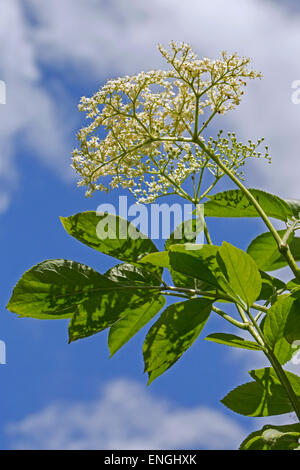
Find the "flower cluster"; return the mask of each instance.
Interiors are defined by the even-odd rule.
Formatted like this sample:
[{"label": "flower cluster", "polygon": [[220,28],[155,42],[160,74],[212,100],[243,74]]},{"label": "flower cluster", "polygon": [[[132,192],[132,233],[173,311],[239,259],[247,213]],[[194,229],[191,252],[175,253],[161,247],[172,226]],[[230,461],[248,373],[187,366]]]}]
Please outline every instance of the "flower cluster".
[{"label": "flower cluster", "polygon": [[[223,114],[240,103],[246,81],[261,76],[249,68],[250,59],[223,52],[220,59],[212,60],[207,58],[199,59],[188,44],[171,42],[169,52],[159,45],[159,50],[171,68],[165,71],[155,70],[108,81],[92,98],[82,97],[79,107],[91,121],[89,125],[81,129],[78,135],[80,147],[73,151],[73,166],[82,178],[78,184],[88,186],[87,196],[97,189],[106,191],[119,186],[130,189],[136,196],[140,202],[153,202],[158,196],[174,192],[180,193],[182,182],[190,175],[207,165],[212,165],[194,143],[199,139],[203,139],[202,134],[211,120],[217,113]],[[233,139],[230,144],[218,135],[218,141],[210,140],[206,144],[221,156],[220,157],[231,166],[233,161],[237,164],[255,153],[255,145],[251,143],[247,146],[238,143]],[[102,137],[104,130],[106,137]]]},{"label": "flower cluster", "polygon": [[[269,151],[268,146],[265,146],[265,154],[256,151],[265,138],[258,139],[257,144],[248,139],[248,145],[237,141],[236,134],[233,132],[228,132],[228,137],[222,137],[223,131],[221,130],[218,134],[216,139],[210,137],[207,143],[207,148],[214,153],[215,156],[234,174],[243,180],[244,176],[243,171],[239,170],[244,165],[247,158],[265,158],[271,164],[271,158],[269,155]],[[209,162],[207,166],[211,173],[217,177],[222,176],[222,171],[217,163]]]}]

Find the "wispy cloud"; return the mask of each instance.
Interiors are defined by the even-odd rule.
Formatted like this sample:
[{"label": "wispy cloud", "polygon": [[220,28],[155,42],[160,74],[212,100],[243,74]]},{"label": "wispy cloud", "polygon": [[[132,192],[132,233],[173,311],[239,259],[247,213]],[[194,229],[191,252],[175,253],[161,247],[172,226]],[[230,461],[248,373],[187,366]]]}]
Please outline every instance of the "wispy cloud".
[{"label": "wispy cloud", "polygon": [[174,449],[178,448],[223,449],[235,449],[247,433],[234,420],[215,410],[204,406],[186,408],[175,406],[167,401],[155,396],[143,386],[135,382],[127,380],[117,380],[107,384],[103,389],[103,393],[95,401],[76,403],[58,403],[50,405],[34,414],[25,417],[22,421],[9,425],[7,430],[12,442],[11,447],[15,449]]},{"label": "wispy cloud", "polygon": [[[7,81],[8,103],[0,106],[0,181],[6,198],[19,177],[15,159],[17,137],[22,136],[23,147],[32,149],[32,154],[64,177],[69,168],[70,132],[74,126],[75,109],[64,96],[69,96],[69,77],[82,84],[82,94],[86,94],[84,83],[87,78],[100,82],[111,76],[133,73],[140,70],[160,66],[161,61],[155,47],[158,41],[167,44],[171,39],[191,42],[200,55],[216,56],[224,49],[253,57],[256,68],[263,72],[264,78],[261,82],[251,85],[239,110],[220,122],[220,126],[234,128],[243,139],[264,136],[270,145],[274,163],[271,169],[261,161],[253,166],[251,182],[290,197],[298,197],[299,149],[298,131],[300,116],[300,107],[291,103],[292,82],[300,78],[300,65],[297,59],[300,36],[300,16],[284,8],[280,3],[263,0],[236,0],[203,2],[171,0],[113,0],[109,2],[105,0],[53,0],[49,3],[36,0],[2,0],[0,7],[0,39],[4,45],[2,53],[0,67],[0,79]],[[59,94],[53,88],[49,91],[49,82],[43,79],[43,74],[49,67],[60,72]],[[1,204],[2,210],[8,205]]]}]

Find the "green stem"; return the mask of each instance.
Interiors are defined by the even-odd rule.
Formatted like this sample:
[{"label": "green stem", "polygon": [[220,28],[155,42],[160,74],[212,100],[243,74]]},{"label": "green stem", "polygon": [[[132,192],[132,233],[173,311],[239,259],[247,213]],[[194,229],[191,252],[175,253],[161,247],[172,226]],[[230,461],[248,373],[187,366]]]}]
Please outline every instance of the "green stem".
[{"label": "green stem", "polygon": [[223,175],[218,175],[220,176],[215,176],[215,179],[213,183],[198,197],[199,201],[201,201],[215,186]]},{"label": "green stem", "polygon": [[279,245],[280,245],[282,241],[275,228],[270,221],[262,208],[254,197],[251,193],[235,175],[214,155],[200,139],[197,139],[196,143],[200,146],[205,153],[221,168],[244,193],[253,206],[254,206],[268,228]]},{"label": "green stem", "polygon": [[199,195],[201,187],[203,177],[206,166],[209,160],[209,158],[207,158],[205,164],[203,164],[202,168],[201,168],[199,180],[196,195],[195,200],[199,201]]},{"label": "green stem", "polygon": [[220,309],[216,307],[212,306],[212,310],[226,320],[235,326],[241,329],[247,329],[248,327],[249,326],[244,323],[240,322],[236,320],[229,315],[224,312]]},{"label": "green stem", "polygon": [[184,294],[180,294],[171,292],[170,293],[168,292],[164,292],[164,295],[175,297],[185,298],[186,299],[190,299],[190,296]]},{"label": "green stem", "polygon": [[300,421],[300,402],[292,387],[290,382],[285,372],[277,358],[268,344],[260,327],[257,323],[256,318],[255,320],[249,310],[247,314],[251,322],[248,329],[250,333],[257,342],[259,344],[262,346],[264,353],[270,362],[277,376],[280,381],[286,392],[299,421]]},{"label": "green stem", "polygon": [[266,214],[263,209],[251,193],[235,175],[215,156],[199,138],[194,140],[208,156],[222,169],[224,173],[228,175],[235,184],[240,188],[251,203],[255,208],[261,217],[267,227],[273,236],[278,246],[279,251],[286,259],[296,278],[300,281],[300,270],[287,244],[282,245],[282,240],[278,233]]},{"label": "green stem", "polygon": [[276,357],[273,352],[269,349],[268,351],[265,351],[265,355],[269,360],[282,384],[285,389],[291,403],[300,423],[300,400],[296,395],[284,370]]},{"label": "green stem", "polygon": [[292,225],[288,227],[282,238],[282,242],[281,242],[283,246],[287,245],[288,243],[289,238],[292,233],[293,233],[297,226],[299,222],[297,220],[293,222]]},{"label": "green stem", "polygon": [[[221,293],[217,293],[209,292],[197,289],[192,289],[174,286],[168,286],[164,287],[160,286],[146,286],[146,287],[154,289],[160,289],[163,291],[165,290],[181,292],[186,293],[190,295],[196,294],[200,296],[202,296],[213,299],[220,302],[225,301],[234,302],[234,300],[229,296],[225,294]],[[251,308],[266,313],[268,312],[268,308],[258,304],[254,303],[251,306]],[[134,288],[139,288],[135,286],[134,286]]]},{"label": "green stem", "polygon": [[209,232],[207,226],[206,222],[200,210],[199,211],[197,207],[198,205],[196,201],[193,201],[193,202],[195,206],[195,212],[196,214],[200,219],[203,225],[203,228],[206,240],[209,245],[213,245]]},{"label": "green stem", "polygon": [[246,315],[240,305],[236,304],[236,306],[241,318],[243,321],[243,323],[247,324],[249,323]]},{"label": "green stem", "polygon": [[199,110],[199,101],[200,99],[198,95],[196,93],[196,100],[195,115],[194,132],[194,138],[197,138],[198,134],[198,128]]},{"label": "green stem", "polygon": [[204,222],[204,233],[208,244],[211,245],[213,244],[207,227],[205,220]]}]

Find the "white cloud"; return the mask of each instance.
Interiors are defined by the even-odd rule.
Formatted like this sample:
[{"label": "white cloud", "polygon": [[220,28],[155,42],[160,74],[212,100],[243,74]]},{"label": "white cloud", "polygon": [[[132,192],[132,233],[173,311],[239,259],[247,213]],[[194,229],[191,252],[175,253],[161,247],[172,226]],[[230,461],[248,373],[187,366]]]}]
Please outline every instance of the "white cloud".
[{"label": "white cloud", "polygon": [[127,380],[119,380],[108,383],[105,387],[100,397],[94,401],[77,403],[58,403],[50,405],[35,414],[28,416],[21,421],[8,426],[8,432],[12,439],[12,448],[17,449],[161,449],[191,448],[214,449],[236,449],[247,433],[234,420],[211,408],[200,406],[192,408],[174,407],[167,401],[153,395],[143,385]]},{"label": "white cloud", "polygon": [[299,197],[298,183],[299,165],[298,161],[300,106],[293,105],[291,99],[291,83],[300,78],[300,65],[297,59],[300,36],[300,16],[284,8],[281,4],[265,0],[213,0],[209,2],[169,0],[113,0],[109,2],[105,0],[53,0],[49,3],[36,0],[2,0],[0,7],[0,39],[4,44],[0,67],[0,79],[7,81],[8,103],[0,106],[0,181],[6,192],[16,184],[18,173],[14,157],[16,150],[16,136],[23,135],[33,154],[61,175],[66,175],[70,148],[69,133],[73,128],[76,111],[63,96],[68,94],[68,85],[62,81],[59,85],[62,92],[57,97],[43,80],[43,66],[57,69],[82,85],[82,94],[86,94],[84,80],[89,77],[101,81],[111,76],[135,72],[162,64],[156,49],[156,42],[168,43],[171,39],[189,41],[201,55],[215,56],[224,49],[252,56],[256,66],[264,75],[264,80],[249,87],[244,101],[239,110],[223,120],[221,126],[229,125],[238,131],[242,138],[265,136],[270,145],[274,159],[272,168],[261,162],[252,165],[251,184],[261,185],[265,188],[289,197]]},{"label": "white cloud", "polygon": [[[0,41],[3,45],[1,54],[0,71],[0,78],[6,83],[6,104],[0,105],[0,175],[1,197],[0,211],[4,211],[8,207],[10,191],[18,184],[18,172],[15,160],[17,147],[17,142],[21,139],[26,148],[45,161],[49,167],[66,175],[67,159],[65,138],[63,134],[63,124],[60,119],[59,113],[55,108],[55,102],[42,84],[37,55],[34,47],[28,36],[30,28],[24,19],[20,6],[20,2],[14,0],[1,2],[0,7]],[[20,149],[21,159],[24,152]]]}]

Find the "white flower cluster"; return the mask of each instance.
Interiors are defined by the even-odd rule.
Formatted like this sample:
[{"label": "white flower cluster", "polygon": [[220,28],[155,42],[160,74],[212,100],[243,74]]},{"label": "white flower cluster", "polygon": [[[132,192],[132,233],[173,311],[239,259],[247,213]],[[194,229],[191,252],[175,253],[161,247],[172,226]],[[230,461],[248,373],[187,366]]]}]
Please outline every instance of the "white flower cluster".
[{"label": "white flower cluster", "polygon": [[[217,113],[222,114],[239,104],[247,80],[261,76],[249,68],[250,59],[223,52],[221,59],[213,60],[207,58],[199,59],[188,44],[171,42],[169,52],[159,45],[159,50],[172,69],[166,71],[155,70],[108,81],[97,93],[90,98],[82,97],[78,110],[85,112],[92,123],[81,129],[78,135],[80,147],[73,151],[73,166],[81,177],[79,184],[88,186],[87,195],[91,195],[97,189],[106,191],[119,186],[130,189],[141,202],[152,202],[159,196],[172,193],[184,194],[181,185],[188,176],[195,173],[205,165],[215,168],[195,144],[211,120]],[[219,136],[217,141],[212,139],[207,142],[208,146],[220,155],[224,163],[235,168],[247,157],[255,154],[255,145],[251,143],[247,146],[238,143],[232,138],[230,144]],[[199,118],[202,114],[205,119],[201,126]]]},{"label": "white flower cluster", "polygon": [[[249,140],[247,145],[237,141],[236,134],[233,132],[228,132],[228,138],[222,137],[223,131],[221,130],[218,134],[216,139],[210,137],[206,145],[208,149],[214,153],[223,164],[225,164],[228,169],[242,180],[244,179],[244,172],[238,169],[243,166],[244,166],[246,159],[251,157],[256,158],[265,158],[271,164],[271,158],[268,153],[269,151],[268,146],[264,146],[266,151],[263,155],[261,152],[256,152],[256,150],[264,140],[264,138],[258,139],[256,144]],[[217,177],[224,175],[217,163],[209,162],[207,166],[211,173]]]}]

